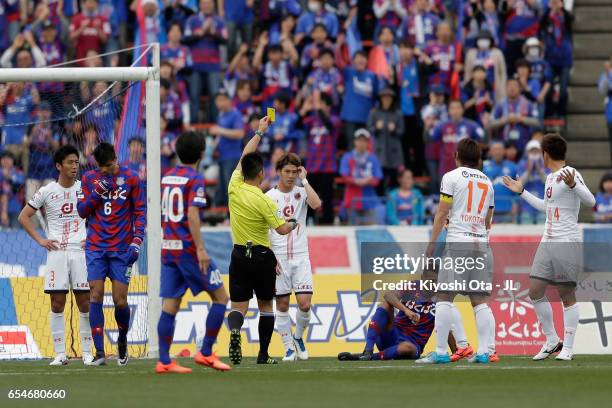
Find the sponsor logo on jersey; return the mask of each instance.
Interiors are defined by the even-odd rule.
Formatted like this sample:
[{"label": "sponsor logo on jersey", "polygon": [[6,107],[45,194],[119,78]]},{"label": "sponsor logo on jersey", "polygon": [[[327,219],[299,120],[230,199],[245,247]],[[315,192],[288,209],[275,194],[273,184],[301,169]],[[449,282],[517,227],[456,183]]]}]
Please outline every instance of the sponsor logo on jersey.
[{"label": "sponsor logo on jersey", "polygon": [[63,214],[69,214],[73,212],[74,208],[74,207],[73,203],[69,202],[71,203],[64,203],[61,208],[62,215]]},{"label": "sponsor logo on jersey", "polygon": [[550,199],[552,196],[552,186],[549,186],[546,190],[546,197]]}]

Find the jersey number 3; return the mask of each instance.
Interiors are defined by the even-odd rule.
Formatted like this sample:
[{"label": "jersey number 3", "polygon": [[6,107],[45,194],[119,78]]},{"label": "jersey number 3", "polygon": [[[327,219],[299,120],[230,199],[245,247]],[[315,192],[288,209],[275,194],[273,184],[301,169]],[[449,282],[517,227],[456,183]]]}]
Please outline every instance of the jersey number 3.
[{"label": "jersey number 3", "polygon": [[184,214],[184,209],[183,194],[182,190],[178,187],[165,187],[162,196],[162,213],[165,223],[169,221],[175,223],[182,221]]},{"label": "jersey number 3", "polygon": [[[482,212],[489,188],[489,184],[477,182],[476,185],[482,192],[480,199],[479,198],[477,213],[479,214]],[[471,213],[472,209],[472,205],[474,185],[474,181],[469,181],[468,186],[468,190],[467,213]]]}]

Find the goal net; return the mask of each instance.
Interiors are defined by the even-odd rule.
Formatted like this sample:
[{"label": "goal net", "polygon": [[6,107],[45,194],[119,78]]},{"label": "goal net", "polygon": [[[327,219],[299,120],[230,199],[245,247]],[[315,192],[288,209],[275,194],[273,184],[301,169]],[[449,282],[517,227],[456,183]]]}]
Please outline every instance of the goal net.
[{"label": "goal net", "polygon": [[[0,178],[0,359],[51,358],[54,354],[49,325],[50,297],[43,292],[46,269],[46,250],[33,241],[20,226],[17,218],[22,208],[39,188],[56,179],[57,175],[53,161],[53,153],[60,145],[71,144],[80,151],[80,170],[78,178],[96,165],[92,153],[97,143],[106,142],[114,144],[120,165],[129,167],[137,172],[147,193],[148,221],[157,217],[158,222],[148,222],[147,233],[139,261],[133,269],[128,298],[131,314],[128,336],[129,354],[133,357],[144,357],[157,351],[156,332],[149,328],[149,315],[159,314],[158,295],[155,282],[159,280],[159,259],[151,260],[149,254],[161,254],[154,246],[159,244],[159,194],[159,83],[156,69],[151,67],[133,68],[70,68],[0,69],[0,127],[2,132]],[[80,357],[79,311],[74,296],[69,293],[64,311],[66,346],[68,357]],[[108,355],[116,354],[117,331],[110,284],[107,280],[104,302],[105,330],[105,348]],[[32,220],[44,237],[46,224],[44,211],[38,211]],[[158,46],[154,45],[147,50],[150,56],[144,60],[157,61]],[[157,183],[146,182],[149,175]]]}]

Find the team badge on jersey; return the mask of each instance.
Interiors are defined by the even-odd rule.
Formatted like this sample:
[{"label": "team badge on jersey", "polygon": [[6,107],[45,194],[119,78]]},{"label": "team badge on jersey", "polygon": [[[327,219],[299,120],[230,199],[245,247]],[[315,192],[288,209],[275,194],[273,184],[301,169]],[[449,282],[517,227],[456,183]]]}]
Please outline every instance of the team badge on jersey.
[{"label": "team badge on jersey", "polygon": [[118,177],[116,182],[118,186],[121,186],[125,184],[125,180],[124,177]]},{"label": "team badge on jersey", "polygon": [[294,196],[295,200],[300,200],[301,196],[300,192],[297,192]]}]

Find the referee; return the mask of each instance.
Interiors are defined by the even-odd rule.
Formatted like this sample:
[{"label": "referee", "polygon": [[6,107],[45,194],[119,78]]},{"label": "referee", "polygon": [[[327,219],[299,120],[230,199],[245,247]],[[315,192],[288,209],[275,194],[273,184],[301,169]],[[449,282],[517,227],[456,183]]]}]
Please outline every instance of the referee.
[{"label": "referee", "polygon": [[245,147],[239,163],[233,173],[228,186],[229,206],[233,245],[229,273],[229,279],[231,306],[231,311],[228,316],[228,323],[230,330],[229,358],[233,364],[240,364],[242,360],[241,341],[240,331],[248,308],[248,304],[254,291],[257,298],[260,315],[258,328],[260,347],[257,364],[277,364],[276,360],[269,357],[268,348],[273,333],[275,320],[272,301],[275,293],[276,269],[277,259],[270,248],[269,235],[269,228],[274,228],[280,235],[286,235],[298,226],[294,218],[286,221],[281,216],[276,203],[262,192],[259,186],[264,178],[264,170],[263,159],[256,151],[258,144],[270,124],[267,116],[260,120],[258,130]]}]

